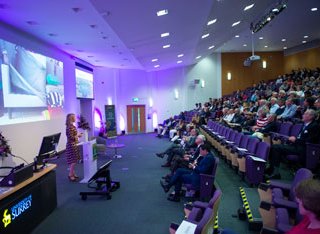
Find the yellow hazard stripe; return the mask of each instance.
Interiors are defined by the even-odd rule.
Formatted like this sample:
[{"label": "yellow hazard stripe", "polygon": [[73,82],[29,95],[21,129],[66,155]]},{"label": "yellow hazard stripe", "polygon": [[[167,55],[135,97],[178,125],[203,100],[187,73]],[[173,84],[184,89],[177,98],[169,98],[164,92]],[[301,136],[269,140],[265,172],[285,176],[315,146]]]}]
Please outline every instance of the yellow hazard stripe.
[{"label": "yellow hazard stripe", "polygon": [[214,224],[214,230],[217,230],[219,228],[218,221],[218,213],[217,213]]},{"label": "yellow hazard stripe", "polygon": [[246,194],[243,188],[241,187],[239,187],[240,193],[243,203],[244,207],[246,211],[247,217],[250,223],[251,222],[253,221],[253,216],[251,211],[250,206],[247,200]]}]

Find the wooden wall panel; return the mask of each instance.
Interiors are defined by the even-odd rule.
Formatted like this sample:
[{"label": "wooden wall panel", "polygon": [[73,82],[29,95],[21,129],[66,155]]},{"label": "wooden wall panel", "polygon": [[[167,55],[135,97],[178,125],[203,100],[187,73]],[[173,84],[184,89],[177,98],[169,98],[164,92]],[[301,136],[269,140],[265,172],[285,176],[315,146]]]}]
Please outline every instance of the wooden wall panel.
[{"label": "wooden wall panel", "polygon": [[286,73],[290,73],[292,69],[305,68],[313,69],[317,67],[320,67],[320,47],[316,48],[310,49],[309,50],[300,52],[292,55],[284,56],[284,72]]},{"label": "wooden wall panel", "polygon": [[[253,62],[250,67],[243,67],[243,61],[251,55],[251,53],[243,52],[237,53],[221,53],[221,63],[222,68],[221,72],[222,80],[222,95],[229,94],[238,89],[244,89],[262,80],[266,80],[275,79],[279,75],[284,74],[283,65],[283,52],[258,52],[257,55],[261,56],[261,60]],[[227,72],[231,72],[232,76],[232,80],[227,80]],[[262,61],[267,61],[267,68],[265,69],[262,68]]]}]

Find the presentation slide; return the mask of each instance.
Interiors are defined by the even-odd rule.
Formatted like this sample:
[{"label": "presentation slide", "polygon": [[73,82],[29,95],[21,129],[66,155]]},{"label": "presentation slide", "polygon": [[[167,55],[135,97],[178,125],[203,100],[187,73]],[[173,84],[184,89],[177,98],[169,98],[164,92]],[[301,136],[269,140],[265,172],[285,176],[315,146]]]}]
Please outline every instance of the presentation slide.
[{"label": "presentation slide", "polygon": [[49,120],[63,114],[64,94],[63,71],[63,63],[56,60],[31,51],[7,41],[0,39],[0,49],[1,49],[0,64],[0,125],[5,125],[12,124],[45,120]]},{"label": "presentation slide", "polygon": [[81,98],[92,99],[94,98],[93,89],[93,74],[89,72],[84,71],[79,69],[75,69],[76,83],[76,94],[77,98]]}]

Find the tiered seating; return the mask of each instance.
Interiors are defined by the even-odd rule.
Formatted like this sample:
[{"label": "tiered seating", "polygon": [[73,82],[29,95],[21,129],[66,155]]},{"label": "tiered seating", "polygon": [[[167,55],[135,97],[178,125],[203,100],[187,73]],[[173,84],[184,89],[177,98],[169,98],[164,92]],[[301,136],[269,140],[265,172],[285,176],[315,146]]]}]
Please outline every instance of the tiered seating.
[{"label": "tiered seating", "polygon": [[243,177],[247,179],[249,183],[253,185],[257,185],[264,180],[263,178],[266,161],[268,157],[270,149],[270,144],[263,142],[259,142],[259,140],[251,137],[247,135],[244,135],[228,127],[226,127],[217,122],[209,121],[207,126],[202,126],[202,131],[207,137],[209,142],[211,142],[214,147],[218,151],[228,164],[236,168],[239,166],[239,171],[243,173]]}]

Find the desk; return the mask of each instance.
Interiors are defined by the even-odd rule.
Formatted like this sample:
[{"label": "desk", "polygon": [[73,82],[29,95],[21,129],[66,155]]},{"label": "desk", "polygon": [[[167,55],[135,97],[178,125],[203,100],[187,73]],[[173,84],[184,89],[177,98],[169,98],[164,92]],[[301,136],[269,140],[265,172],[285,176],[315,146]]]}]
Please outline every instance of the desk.
[{"label": "desk", "polygon": [[113,143],[108,145],[107,144],[107,148],[114,149],[115,151],[115,155],[112,157],[117,158],[122,158],[122,156],[117,154],[117,150],[118,148],[122,148],[126,146],[123,144],[117,143]]},{"label": "desk", "polygon": [[36,173],[30,178],[21,183],[16,186],[9,189],[0,195],[0,215],[1,219],[0,226],[0,234],[19,233],[29,233],[41,222],[56,208],[57,204],[56,179],[56,175],[55,171],[56,165],[52,164],[48,164],[48,166],[42,170]]}]

